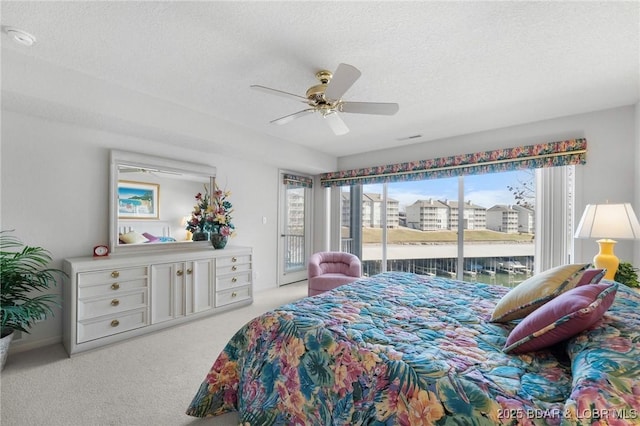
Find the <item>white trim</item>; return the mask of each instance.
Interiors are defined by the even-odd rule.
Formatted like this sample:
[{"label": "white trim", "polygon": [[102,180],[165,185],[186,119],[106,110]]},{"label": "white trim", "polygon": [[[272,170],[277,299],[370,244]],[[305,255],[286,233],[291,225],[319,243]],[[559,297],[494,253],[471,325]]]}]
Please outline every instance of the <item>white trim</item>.
[{"label": "white trim", "polygon": [[55,344],[62,344],[62,335],[56,335],[58,336],[49,337],[41,339],[35,340],[23,341],[23,339],[16,340],[14,339],[11,344],[9,350],[9,355],[28,351],[34,349]]},{"label": "white trim", "polygon": [[535,246],[535,274],[556,266],[571,263],[573,258],[573,222],[572,207],[575,203],[574,174],[574,166],[565,166],[536,169],[536,215],[535,234],[537,240]]}]

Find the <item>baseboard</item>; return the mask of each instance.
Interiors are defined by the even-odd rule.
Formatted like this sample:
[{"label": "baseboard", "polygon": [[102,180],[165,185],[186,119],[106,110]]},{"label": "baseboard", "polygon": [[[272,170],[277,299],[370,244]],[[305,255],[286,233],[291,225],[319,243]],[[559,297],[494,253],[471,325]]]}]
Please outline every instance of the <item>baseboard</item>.
[{"label": "baseboard", "polygon": [[9,355],[22,352],[28,351],[34,349],[51,345],[58,343],[62,343],[62,336],[60,335],[37,340],[33,341],[28,341],[20,342],[20,340],[12,342],[9,348]]}]

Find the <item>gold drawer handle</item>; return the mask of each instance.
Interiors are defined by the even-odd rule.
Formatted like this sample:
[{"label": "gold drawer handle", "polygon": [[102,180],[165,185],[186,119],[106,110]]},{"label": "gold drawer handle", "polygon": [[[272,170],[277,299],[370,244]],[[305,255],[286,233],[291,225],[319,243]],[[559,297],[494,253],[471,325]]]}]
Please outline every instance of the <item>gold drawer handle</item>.
[{"label": "gold drawer handle", "polygon": [[237,270],[237,266],[235,265],[233,266],[232,266],[231,270],[234,271],[235,271]]},{"label": "gold drawer handle", "polygon": [[119,283],[114,283],[111,285],[111,289],[114,290],[118,290],[120,287]]},{"label": "gold drawer handle", "polygon": [[231,261],[234,262],[238,261],[237,260],[237,258],[236,257],[232,257]]},{"label": "gold drawer handle", "polygon": [[232,284],[233,283],[237,282],[237,277],[233,277],[231,280]]},{"label": "gold drawer handle", "polygon": [[112,327],[116,327],[119,326],[120,323],[119,322],[117,319],[113,319],[115,320],[112,320],[110,324]]},{"label": "gold drawer handle", "polygon": [[114,306],[118,306],[119,304],[120,303],[118,299],[114,299],[111,301],[111,305]]},{"label": "gold drawer handle", "polygon": [[231,295],[232,298],[235,298],[237,295],[236,291],[235,293],[234,291]]},{"label": "gold drawer handle", "polygon": [[120,274],[119,271],[114,271],[112,272],[111,273],[111,277],[114,278],[118,278]]},{"label": "gold drawer handle", "polygon": [[183,271],[181,270],[179,270],[176,272],[178,276],[182,276],[183,275]]},{"label": "gold drawer handle", "polygon": [[192,274],[193,270],[191,269],[187,269],[187,273],[188,275]]}]

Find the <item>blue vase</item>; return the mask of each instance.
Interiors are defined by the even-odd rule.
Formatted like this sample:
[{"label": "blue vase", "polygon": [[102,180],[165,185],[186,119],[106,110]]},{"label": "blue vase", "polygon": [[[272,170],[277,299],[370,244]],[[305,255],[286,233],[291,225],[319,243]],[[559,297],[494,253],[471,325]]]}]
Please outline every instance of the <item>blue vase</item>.
[{"label": "blue vase", "polygon": [[206,237],[208,236],[206,232],[200,231],[194,231],[192,235],[192,240],[195,241],[205,241],[209,238]]},{"label": "blue vase", "polygon": [[210,238],[212,245],[215,249],[222,249],[226,246],[228,238],[229,237],[220,234],[214,233],[212,233]]}]

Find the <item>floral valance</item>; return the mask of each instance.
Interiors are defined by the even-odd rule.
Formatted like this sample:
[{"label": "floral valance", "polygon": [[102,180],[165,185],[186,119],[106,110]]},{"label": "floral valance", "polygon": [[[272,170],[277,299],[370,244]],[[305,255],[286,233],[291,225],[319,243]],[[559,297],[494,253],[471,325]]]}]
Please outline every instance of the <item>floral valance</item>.
[{"label": "floral valance", "polygon": [[312,182],[313,184],[312,178],[308,177],[285,173],[283,176],[283,183],[290,186],[295,187],[299,187],[312,188]]},{"label": "floral valance", "polygon": [[324,187],[420,180],[507,171],[582,164],[586,163],[587,142],[585,138],[575,139],[475,153],[365,168],[326,173],[321,176],[321,183]]}]

